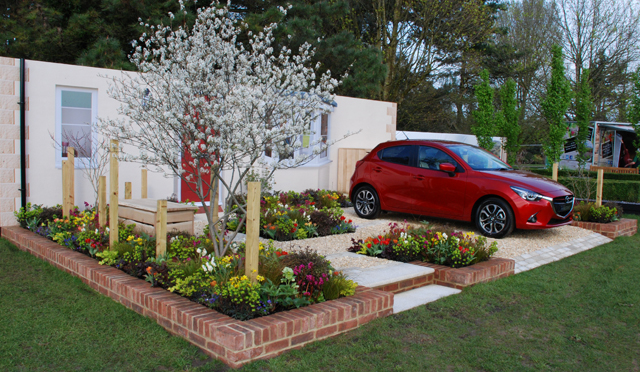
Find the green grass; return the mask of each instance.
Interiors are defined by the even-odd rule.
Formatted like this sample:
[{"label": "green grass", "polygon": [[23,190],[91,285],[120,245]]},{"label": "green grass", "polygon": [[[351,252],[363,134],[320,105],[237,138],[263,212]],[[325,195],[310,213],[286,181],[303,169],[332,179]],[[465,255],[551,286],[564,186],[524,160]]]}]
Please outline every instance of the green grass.
[{"label": "green grass", "polygon": [[[311,344],[268,361],[259,361],[243,367],[242,371],[424,371],[534,371],[543,370],[576,371],[640,371],[640,234],[633,237],[622,237],[611,243],[512,277],[466,289],[461,293],[415,309],[372,322],[358,329],[330,339]],[[0,370],[186,370],[203,359],[196,349],[180,339],[171,336],[153,322],[94,292],[78,280],[14,248],[5,242],[0,243]],[[215,370],[224,366],[204,360],[207,364],[193,370]]]},{"label": "green grass", "polygon": [[171,335],[152,320],[139,315],[107,297],[100,295],[78,279],[18,249],[4,239],[0,239],[0,371],[171,371],[175,370],[202,371],[228,370],[225,365],[209,358],[197,348],[180,338]]}]

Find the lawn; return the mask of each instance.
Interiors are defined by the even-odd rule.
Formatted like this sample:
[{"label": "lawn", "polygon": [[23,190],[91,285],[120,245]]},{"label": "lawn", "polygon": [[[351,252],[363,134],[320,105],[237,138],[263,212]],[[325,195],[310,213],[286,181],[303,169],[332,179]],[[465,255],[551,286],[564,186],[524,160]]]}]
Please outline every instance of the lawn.
[{"label": "lawn", "polygon": [[[640,371],[640,238],[639,234],[633,237],[622,237],[611,243],[516,276],[466,289],[459,295],[449,297],[428,305],[372,322],[347,334],[312,344],[268,361],[257,362],[244,367],[244,371],[327,371],[440,370],[463,371],[475,370],[498,371],[579,370]],[[221,363],[209,360],[186,342],[170,335],[153,322],[94,292],[79,280],[44,263],[2,241],[0,245],[0,299],[0,370],[190,370],[207,371],[225,369]]]}]

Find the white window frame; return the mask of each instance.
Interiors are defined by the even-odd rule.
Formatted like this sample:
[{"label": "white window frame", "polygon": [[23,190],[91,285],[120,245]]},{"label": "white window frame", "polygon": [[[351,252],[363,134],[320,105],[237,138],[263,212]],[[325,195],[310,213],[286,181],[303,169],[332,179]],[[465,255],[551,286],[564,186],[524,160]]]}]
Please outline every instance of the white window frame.
[{"label": "white window frame", "polygon": [[[55,140],[61,144],[62,140],[62,125],[61,121],[62,113],[62,96],[62,91],[71,91],[76,92],[91,93],[91,121],[92,156],[97,152],[98,134],[94,129],[94,125],[97,123],[98,117],[98,89],[81,88],[66,86],[56,86],[55,99]],[[91,168],[91,159],[85,158],[80,158],[76,157],[74,160],[75,169]],[[59,149],[56,143],[55,156],[55,164],[56,168],[62,168],[62,161],[67,159],[67,157],[63,157],[61,149]]]}]

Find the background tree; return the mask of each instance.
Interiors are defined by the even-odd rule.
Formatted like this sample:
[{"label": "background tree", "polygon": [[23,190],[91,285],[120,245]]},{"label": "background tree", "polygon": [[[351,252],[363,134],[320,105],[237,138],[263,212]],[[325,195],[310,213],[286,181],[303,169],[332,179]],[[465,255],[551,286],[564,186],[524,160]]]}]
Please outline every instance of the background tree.
[{"label": "background tree", "polygon": [[588,69],[584,69],[582,73],[581,79],[576,96],[576,110],[575,119],[577,124],[578,130],[576,141],[579,167],[584,168],[588,159],[591,157],[586,154],[591,150],[587,148],[586,144],[590,123],[593,117],[593,108],[591,92],[589,84],[589,77],[590,73]]},{"label": "background tree", "polygon": [[[631,96],[629,102],[629,108],[628,117],[630,121],[634,127],[637,137],[640,138],[640,67],[638,67],[635,73],[632,74],[632,89]],[[640,148],[640,140],[636,140],[635,144],[636,148]]]},{"label": "background tree", "polygon": [[560,157],[563,152],[564,137],[566,133],[566,120],[565,116],[571,102],[572,92],[569,81],[565,77],[564,59],[561,46],[555,45],[552,49],[551,79],[549,83],[545,97],[541,104],[543,112],[548,124],[549,128],[546,140],[543,143],[543,149],[549,163],[559,162]]},{"label": "background tree", "polygon": [[[164,172],[166,176],[179,176],[204,205],[216,256],[224,255],[234,236],[223,237],[226,225],[230,216],[236,213],[246,214],[246,204],[237,198],[247,175],[263,158],[265,148],[271,148],[274,154],[290,154],[302,146],[300,137],[309,133],[310,124],[318,115],[329,111],[327,102],[334,100],[331,92],[338,83],[326,72],[316,84],[316,68],[306,67],[314,53],[309,45],[304,45],[296,56],[284,47],[279,53],[272,49],[274,24],[258,34],[244,34],[252,41],[247,49],[237,40],[244,27],[226,7],[199,9],[194,27],[178,27],[175,31],[167,26],[151,26],[137,44],[132,60],[140,73],[115,79],[108,93],[121,103],[119,113],[127,119],[104,119],[100,125],[104,135],[137,149],[137,153],[125,155],[125,160],[142,162],[154,170]],[[318,141],[308,145],[314,150],[312,154],[291,159],[286,156],[264,164],[272,172],[279,168],[299,166],[327,147]],[[228,196],[226,205],[230,207],[217,223],[213,220],[213,207],[205,204],[217,191],[217,183],[211,185],[212,173]],[[187,154],[192,160],[185,166],[183,160]],[[244,217],[238,225],[244,224]]]},{"label": "background tree", "polygon": [[475,88],[475,93],[477,98],[478,104],[477,110],[473,111],[473,114],[475,121],[471,128],[473,133],[477,138],[479,146],[490,151],[494,145],[492,139],[496,132],[496,122],[494,104],[494,92],[490,85],[488,70],[483,70],[480,75],[481,80]]},{"label": "background tree", "polygon": [[497,114],[497,122],[498,135],[505,138],[506,142],[503,146],[507,154],[509,164],[515,165],[517,154],[520,150],[521,144],[520,136],[521,130],[519,123],[520,111],[517,106],[516,91],[516,82],[512,79],[508,79],[503,85],[500,90],[501,105],[501,109]]}]

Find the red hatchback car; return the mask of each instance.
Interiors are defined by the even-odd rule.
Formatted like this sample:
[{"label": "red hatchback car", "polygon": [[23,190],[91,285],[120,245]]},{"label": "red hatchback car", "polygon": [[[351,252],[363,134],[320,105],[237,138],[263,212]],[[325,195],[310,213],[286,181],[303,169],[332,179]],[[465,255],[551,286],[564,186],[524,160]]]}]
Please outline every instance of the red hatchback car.
[{"label": "red hatchback car", "polygon": [[362,218],[374,219],[383,211],[392,211],[474,222],[483,235],[498,238],[505,236],[515,229],[540,229],[571,224],[574,196],[566,187],[547,178],[528,172],[515,170],[489,152],[477,147],[457,142],[416,140],[383,142],[357,163],[350,185],[350,197],[356,212]]}]

